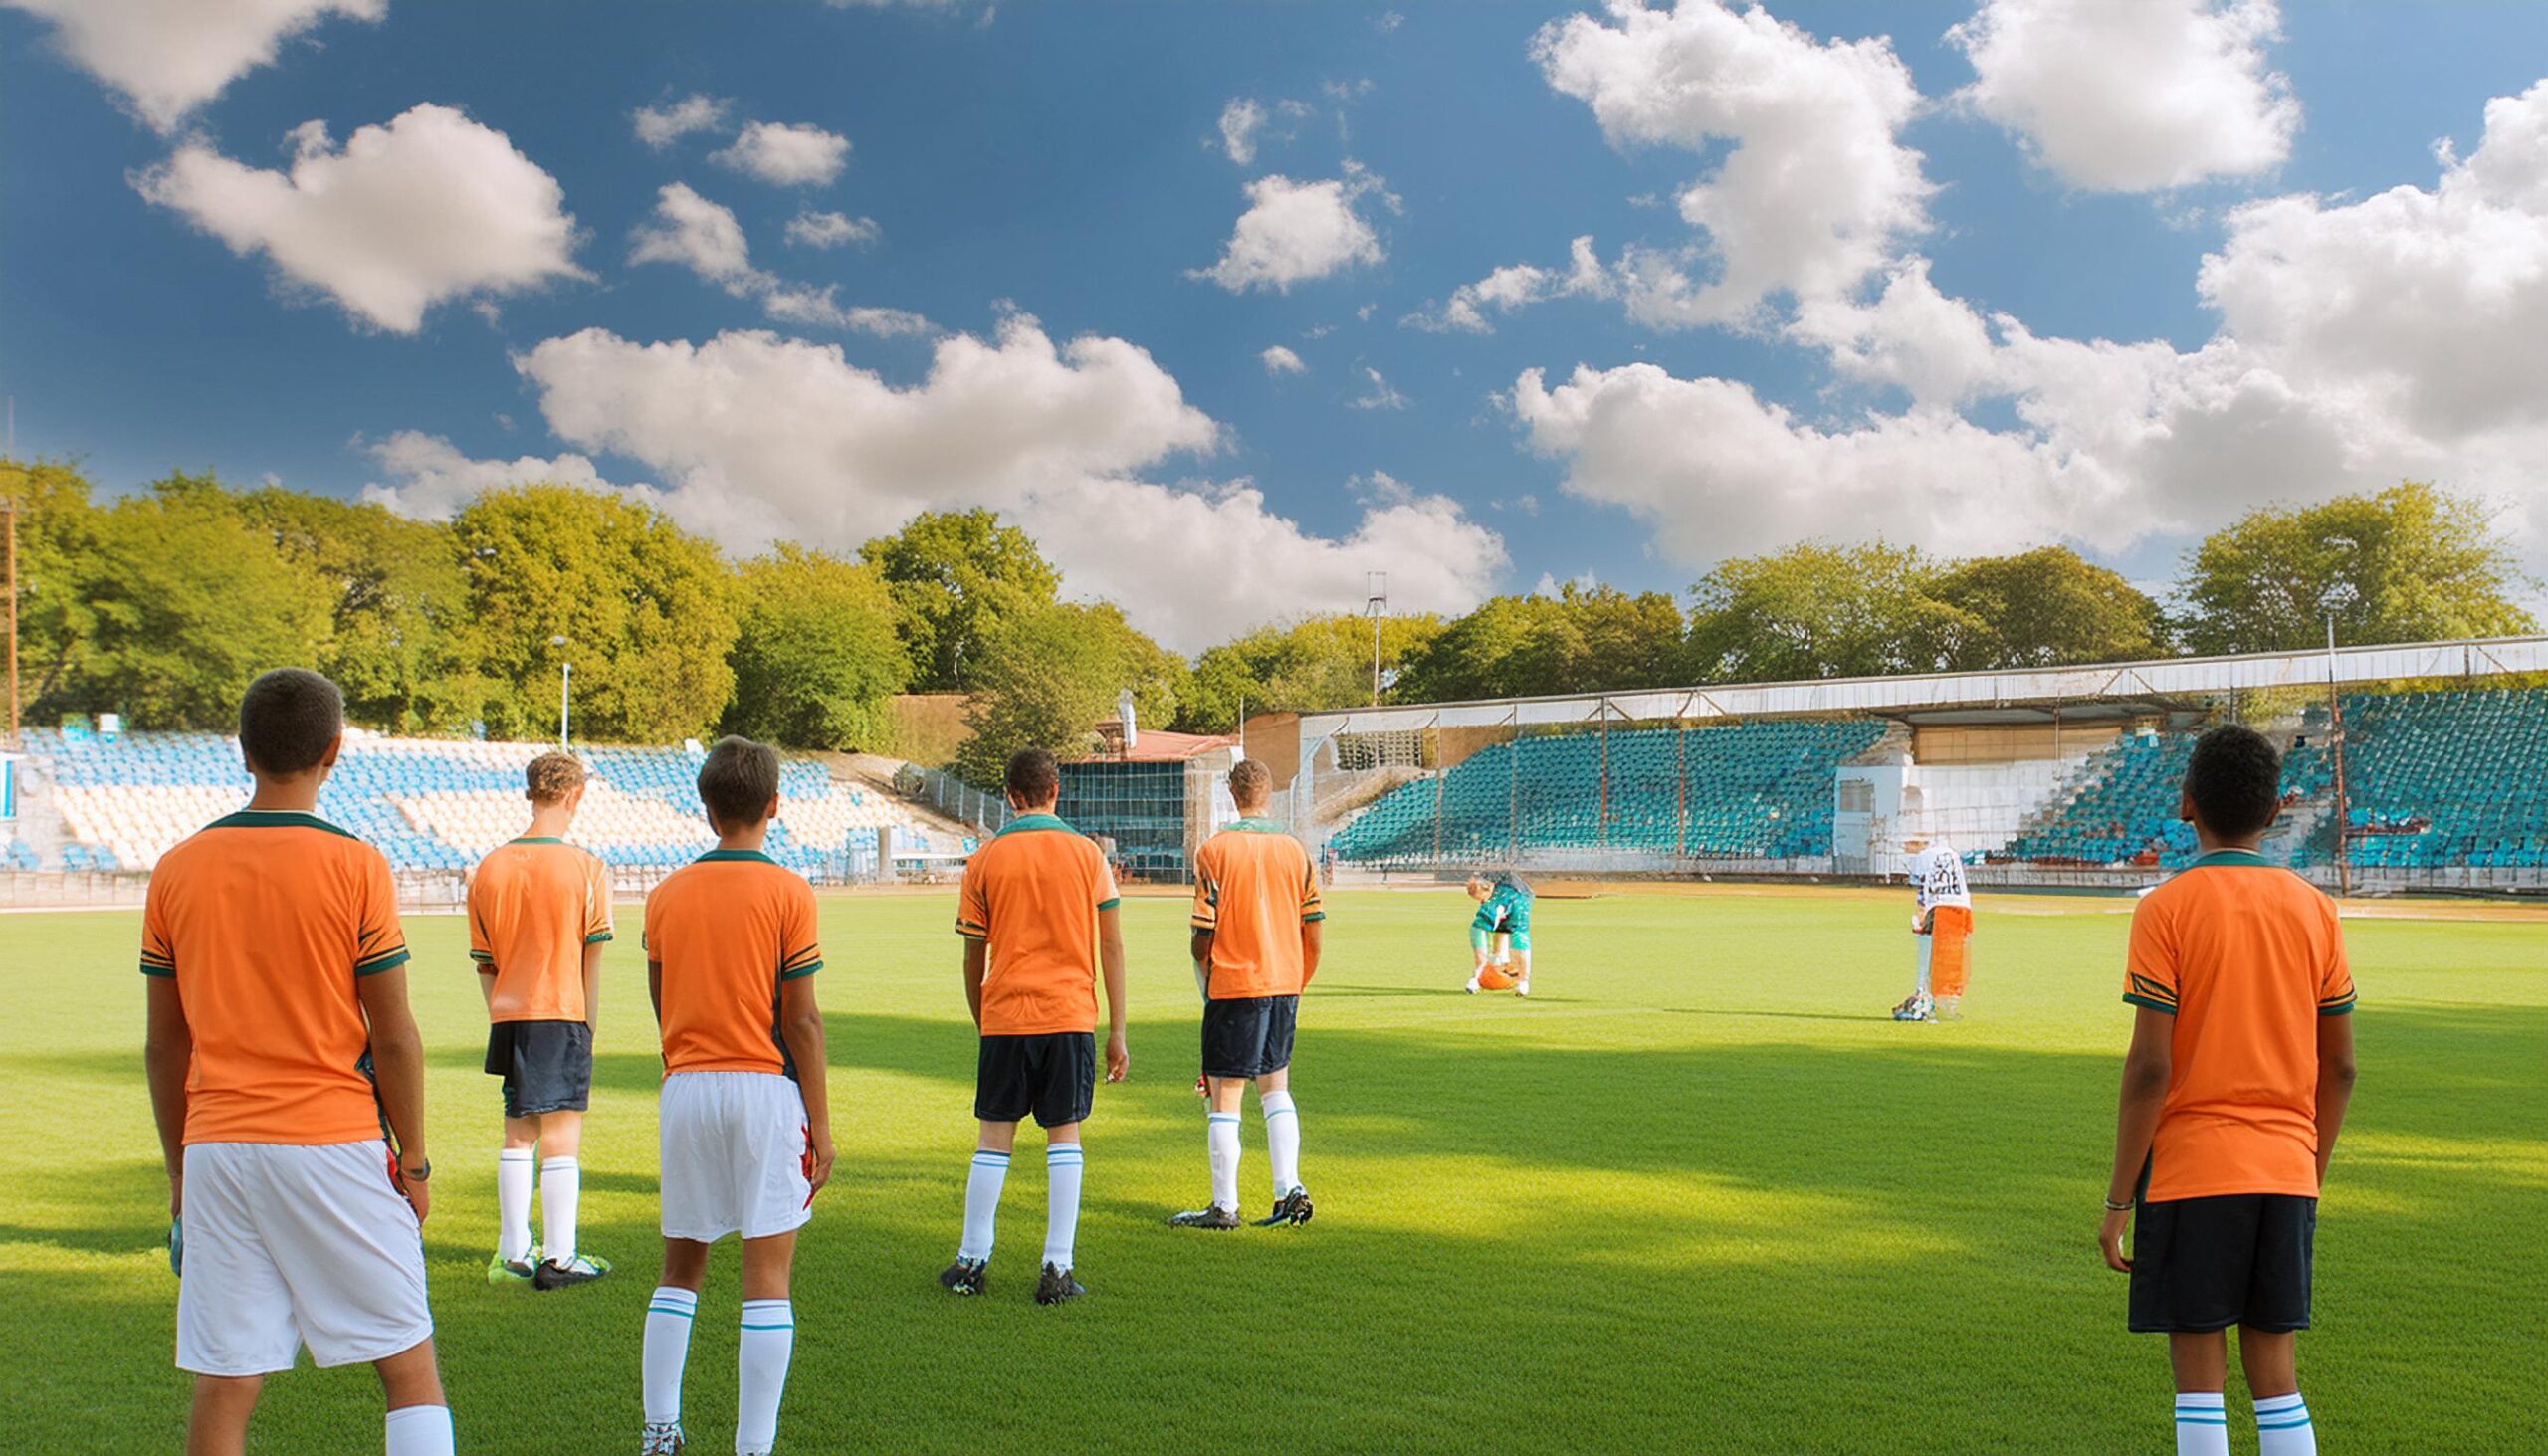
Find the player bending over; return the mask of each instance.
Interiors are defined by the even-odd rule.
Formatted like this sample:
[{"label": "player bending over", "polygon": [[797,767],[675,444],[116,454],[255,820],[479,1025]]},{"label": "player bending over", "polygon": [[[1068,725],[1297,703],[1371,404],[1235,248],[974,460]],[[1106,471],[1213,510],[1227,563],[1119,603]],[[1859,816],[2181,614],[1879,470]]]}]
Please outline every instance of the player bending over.
[{"label": "player bending over", "polygon": [[1530,994],[1532,951],[1530,925],[1535,893],[1526,881],[1509,871],[1490,879],[1482,874],[1472,874],[1467,881],[1467,894],[1478,906],[1469,932],[1475,963],[1465,991],[1512,989],[1525,998]]},{"label": "player bending over", "polygon": [[663,1277],[648,1303],[643,1342],[643,1453],[662,1456],[682,1450],[682,1378],[711,1245],[732,1233],[743,1237],[736,1445],[742,1456],[771,1451],[794,1342],[790,1279],[796,1235],[833,1166],[823,1026],[811,978],[822,966],[809,884],[762,853],[778,803],[780,761],[768,746],[729,735],[708,751],[697,787],[719,844],[663,881],[646,900],[643,938],[666,1071],[660,1094],[660,1183]]},{"label": "player bending over", "polygon": [[1967,984],[1973,917],[1971,899],[1960,856],[1944,842],[1931,842],[1912,862],[1910,875],[1916,898],[1912,923],[1917,944],[1917,972],[1914,992],[1892,1010],[1895,1020],[1928,1021],[1957,1018]]},{"label": "player bending over", "polygon": [[[2180,814],[2195,827],[2202,857],[2144,897],[2132,918],[2125,999],[2138,1009],[2123,1074],[2115,1153],[2099,1239],[2106,1264],[2130,1275],[2128,1325],[2133,1332],[2166,1333],[2175,1380],[2177,1450],[2184,1456],[2226,1456],[2227,1329],[2239,1327],[2238,1349],[2265,1456],[2315,1456],[2316,1438],[2295,1372],[2296,1332],[2310,1325],[2312,1244],[2318,1195],[2355,1081],[2352,1022],[2355,994],[2335,905],[2301,878],[2266,863],[2256,846],[2279,809],[2279,763],[2273,747],[2252,729],[2232,726],[2210,730],[2196,745],[2183,785]],[[2132,1255],[2123,1252],[2127,1219],[2132,1222]]]},{"label": "player bending over", "polygon": [[1208,1207],[1174,1215],[1171,1225],[1215,1229],[1238,1227],[1241,1104],[1249,1082],[1257,1086],[1272,1171],[1272,1210],[1258,1226],[1307,1223],[1313,1204],[1298,1175],[1300,1133],[1288,1079],[1301,992],[1316,972],[1322,948],[1324,910],[1318,877],[1304,848],[1280,826],[1263,817],[1273,791],[1270,771],[1257,760],[1241,760],[1227,775],[1239,820],[1198,847],[1190,946],[1204,1000],[1201,1041],[1207,1100],[1207,1157],[1212,1189]]},{"label": "player bending over", "polygon": [[316,815],[317,798],[342,747],[342,699],[332,682],[289,668],[260,676],[239,709],[239,747],[256,785],[248,805],[183,841],[160,859],[147,891],[140,969],[147,978],[146,1072],[171,1188],[171,1261],[178,1271],[176,1366],[196,1375],[186,1448],[190,1456],[237,1456],[243,1449],[265,1375],[290,1369],[305,1343],[318,1367],[372,1363],[386,1392],[385,1450],[392,1456],[450,1456],[455,1440],[436,1365],[421,1239],[428,1204],[421,1041],[409,1009],[395,886],[382,853]]},{"label": "player bending over", "polygon": [[[613,934],[609,872],[598,858],[564,840],[585,792],[586,774],[580,761],[561,751],[537,755],[525,770],[532,816],[525,834],[488,854],[471,880],[468,897],[471,948],[492,1022],[485,1071],[503,1079],[504,1126],[498,1172],[499,1246],[488,1267],[489,1283],[552,1289],[597,1279],[609,1271],[608,1261],[577,1250],[581,1120],[588,1105],[601,950]],[[532,1241],[530,1219],[535,1165],[544,1214],[545,1247]]]},{"label": "player bending over", "polygon": [[1116,883],[1099,847],[1057,816],[1059,768],[1050,752],[1028,748],[1011,757],[1005,774],[1006,800],[1020,814],[971,857],[963,874],[956,929],[964,940],[963,977],[979,1038],[975,1111],[980,1127],[966,1189],[962,1234],[956,1260],[940,1275],[943,1288],[962,1297],[984,1293],[997,1212],[1018,1123],[1031,1113],[1047,1135],[1048,1218],[1036,1303],[1050,1305],[1087,1293],[1072,1275],[1083,1171],[1080,1126],[1092,1111],[1095,1080],[1096,983],[1102,969],[1108,1000],[1107,1082],[1122,1082],[1127,1072],[1125,964]]}]

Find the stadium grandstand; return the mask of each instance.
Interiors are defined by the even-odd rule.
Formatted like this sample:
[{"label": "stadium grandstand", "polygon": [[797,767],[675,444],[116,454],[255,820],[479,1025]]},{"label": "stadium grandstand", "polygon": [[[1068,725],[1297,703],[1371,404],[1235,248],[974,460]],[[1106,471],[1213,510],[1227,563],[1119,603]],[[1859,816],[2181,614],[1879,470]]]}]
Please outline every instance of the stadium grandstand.
[{"label": "stadium grandstand", "polygon": [[[138,877],[177,841],[242,803],[246,787],[235,740],[209,733],[98,732],[49,728],[27,730],[17,768],[18,809],[0,869],[26,876]],[[520,833],[526,819],[523,767],[548,744],[386,737],[354,732],[320,796],[320,815],[378,846],[418,899],[451,893],[462,875],[492,848]],[[694,744],[667,748],[598,746],[577,749],[594,774],[576,825],[576,838],[611,866],[622,891],[640,890],[715,843],[694,788],[702,749]],[[781,811],[767,845],[770,855],[819,884],[873,878],[889,859],[961,856],[946,829],[927,826],[893,796],[870,787],[839,782],[821,761],[791,756],[782,769]]]},{"label": "stadium grandstand", "polygon": [[2548,891],[2548,637],[2006,672],[1847,680],[1360,710],[1302,717],[1289,814],[1350,873],[1440,875],[1485,862],[1587,873],[1898,875],[1911,852],[1937,841],[1956,847],[1984,883],[2143,885],[2191,861],[2194,838],[2176,816],[2178,783],[2200,730],[2230,717],[2263,728],[2284,751],[2284,815],[2265,846],[2269,856],[2334,889]]}]

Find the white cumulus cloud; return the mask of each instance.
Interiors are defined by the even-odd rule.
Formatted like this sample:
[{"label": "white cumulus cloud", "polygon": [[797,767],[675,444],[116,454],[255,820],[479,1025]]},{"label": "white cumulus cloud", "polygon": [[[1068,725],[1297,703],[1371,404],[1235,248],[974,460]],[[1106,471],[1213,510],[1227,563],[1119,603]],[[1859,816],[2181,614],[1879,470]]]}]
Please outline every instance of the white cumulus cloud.
[{"label": "white cumulus cloud", "polygon": [[777,186],[823,186],[835,181],[845,166],[851,145],[848,138],[812,125],[754,121],[746,124],[729,146],[712,154],[711,160]]},{"label": "white cumulus cloud", "polygon": [[881,228],[874,219],[865,217],[852,218],[838,212],[801,211],[787,224],[784,235],[788,244],[819,249],[828,249],[848,245],[869,245],[881,238]]},{"label": "white cumulus cloud", "polygon": [[2263,47],[2276,37],[2279,18],[2274,0],[1988,0],[1976,15],[1947,34],[1971,59],[1977,78],[1958,99],[2017,136],[2038,162],[2073,186],[2095,191],[2138,192],[2181,187],[2215,178],[2250,176],[2274,167],[2286,158],[2302,114],[2286,78],[2268,68]]},{"label": "white cumulus cloud", "polygon": [[360,442],[389,480],[367,483],[359,496],[366,503],[379,504],[400,515],[433,520],[447,518],[484,492],[527,484],[559,484],[603,494],[622,489],[605,480],[589,458],[572,452],[551,458],[525,456],[510,461],[473,459],[446,438],[406,429],[374,442]]},{"label": "white cumulus cloud", "polygon": [[697,132],[724,130],[731,107],[730,101],[693,94],[662,105],[638,108],[631,114],[635,134],[649,148],[661,150],[684,136]]},{"label": "white cumulus cloud", "polygon": [[310,32],[331,16],[377,22],[386,12],[387,0],[0,0],[4,4],[53,21],[55,43],[69,58],[126,100],[143,120],[161,132],[171,132],[191,112],[250,70],[274,63],[285,40]]},{"label": "white cumulus cloud", "polygon": [[451,299],[497,296],[583,274],[572,261],[577,233],[557,182],[497,131],[450,107],[427,104],[411,108],[385,125],[363,125],[338,149],[319,121],[293,130],[289,170],[260,169],[231,159],[201,140],[185,142],[165,161],[135,176],[134,185],[147,200],[183,215],[242,256],[263,253],[286,284],[326,294],[357,318],[393,332],[414,333],[431,306]]},{"label": "white cumulus cloud", "polygon": [[1362,393],[1348,401],[1349,407],[1358,410],[1372,411],[1376,410],[1396,411],[1404,409],[1408,403],[1407,399],[1386,380],[1377,368],[1366,365],[1360,369],[1366,379],[1366,387]]},{"label": "white cumulus cloud", "polygon": [[1705,234],[1704,248],[1632,252],[1622,262],[1622,289],[1632,315],[1652,325],[1751,324],[1773,295],[1806,297],[1844,292],[1888,262],[1900,240],[1927,227],[1922,157],[1897,139],[1920,105],[1910,75],[1884,38],[1823,42],[1756,7],[1739,13],[1714,0],[1683,0],[1671,10],[1612,0],[1606,21],[1580,14],[1542,28],[1531,49],[1550,87],[1586,103],[1614,146],[1666,145],[1709,154],[1730,143],[1717,167],[1678,193],[1680,217]]},{"label": "white cumulus cloud", "polygon": [[1307,366],[1298,353],[1287,346],[1277,344],[1268,347],[1261,352],[1260,359],[1269,375],[1300,374],[1307,372]]},{"label": "white cumulus cloud", "polygon": [[1238,220],[1220,258],[1211,268],[1193,271],[1192,277],[1208,279],[1234,294],[1258,288],[1287,293],[1294,284],[1324,278],[1358,265],[1378,264],[1386,256],[1377,233],[1359,211],[1363,199],[1375,195],[1394,206],[1380,178],[1349,162],[1343,178],[1302,182],[1277,174],[1257,179],[1245,188],[1250,205]]},{"label": "white cumulus cloud", "polygon": [[1611,297],[1617,293],[1616,284],[1599,260],[1590,235],[1573,240],[1569,267],[1562,271],[1528,264],[1503,265],[1476,282],[1460,286],[1437,312],[1410,313],[1401,319],[1401,325],[1436,332],[1492,333],[1494,327],[1488,313],[1507,313],[1556,297]]},{"label": "white cumulus cloud", "polygon": [[1252,165],[1256,153],[1256,136],[1267,120],[1267,112],[1261,104],[1252,99],[1240,98],[1229,101],[1221,113],[1218,124],[1224,152],[1230,161],[1242,166]]},{"label": "white cumulus cloud", "polygon": [[1362,569],[1411,570],[1444,609],[1456,610],[1485,596],[1504,563],[1502,542],[1438,496],[1370,504],[1353,533],[1319,537],[1278,514],[1244,484],[1190,491],[1142,478],[1172,459],[1213,451],[1221,433],[1147,352],[1120,339],[1088,335],[1057,344],[1032,318],[1011,314],[994,338],[942,337],[925,381],[900,388],[831,347],[763,332],[727,332],[705,341],[639,342],[597,328],[544,341],[517,360],[555,436],[576,450],[628,456],[659,476],[666,510],[742,551],[780,535],[845,550],[927,509],[987,506],[1013,516],[1047,546],[1074,592],[1117,597],[1143,628],[1187,651],[1294,610],[1323,590],[1359,591]]},{"label": "white cumulus cloud", "polygon": [[657,206],[649,221],[632,230],[631,264],[664,263],[685,267],[735,297],[758,300],[768,316],[790,323],[847,329],[883,337],[917,336],[935,332],[934,324],[918,313],[886,308],[841,305],[836,285],[814,286],[788,283],[750,263],[747,238],[734,212],[676,181],[659,189]]},{"label": "white cumulus cloud", "polygon": [[[1507,401],[1530,447],[1564,461],[1571,493],[1635,513],[1674,560],[1695,566],[1806,536],[1889,536],[1957,553],[2066,539],[2104,550],[2216,528],[2249,508],[2427,479],[2486,500],[2535,572],[2548,562],[2548,497],[2536,464],[2548,454],[2548,405],[2529,384],[2548,370],[2548,82],[2487,104],[2481,144],[2462,161],[2445,146],[2434,187],[2402,186],[2356,200],[2286,195],[2232,210],[2222,247],[2204,260],[2195,286],[2220,322],[2202,347],[2046,336],[1939,292],[1923,259],[1898,264],[1875,299],[1801,309],[1786,336],[1825,352],[1842,378],[1903,392],[1908,407],[1803,420],[1733,380],[1677,377],[1651,364],[1520,375]],[[1977,402],[1999,402],[2015,423],[1984,426],[1967,413]]]}]

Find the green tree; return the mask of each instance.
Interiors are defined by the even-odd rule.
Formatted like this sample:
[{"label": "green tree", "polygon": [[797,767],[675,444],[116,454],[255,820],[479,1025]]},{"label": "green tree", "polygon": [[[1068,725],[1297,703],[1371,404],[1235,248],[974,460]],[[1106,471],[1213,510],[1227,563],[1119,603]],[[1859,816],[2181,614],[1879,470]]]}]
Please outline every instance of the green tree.
[{"label": "green tree", "polygon": [[2333,610],[2340,639],[2355,643],[2409,642],[2518,634],[2536,630],[2536,623],[2511,597],[2525,582],[2481,502],[2409,481],[2375,496],[2350,495],[2308,508],[2262,507],[2206,539],[2188,555],[2177,589],[2185,609],[2183,634],[2190,651],[2203,655],[2303,649],[2324,644],[2327,612]]},{"label": "green tree", "polygon": [[[1373,619],[1351,615],[1328,615],[1258,629],[1230,642],[1206,650],[1197,658],[1175,728],[1181,731],[1231,732],[1241,712],[1318,712],[1368,704],[1373,696]],[[1408,659],[1438,636],[1444,625],[1438,617],[1424,614],[1382,618],[1380,622],[1380,667],[1384,681],[1395,677]]]},{"label": "green tree", "polygon": [[1403,701],[1454,701],[1670,686],[1682,676],[1684,621],[1675,603],[1664,593],[1625,593],[1611,587],[1567,583],[1557,595],[1495,597],[1449,625],[1410,655],[1396,691]]},{"label": "green tree", "polygon": [[451,526],[397,517],[381,507],[267,487],[236,498],[244,519],[269,537],[283,558],[316,575],[334,596],[329,648],[317,665],[340,686],[352,721],[392,731],[464,732],[487,695],[461,641],[468,603],[468,584]]},{"label": "green tree", "polygon": [[629,501],[566,487],[539,485],[482,494],[452,523],[468,584],[467,650],[489,687],[482,715],[492,734],[542,737],[557,728],[555,689],[562,664],[572,662],[576,736],[611,741],[662,741],[709,732],[733,697],[735,677],[729,658],[739,633],[732,570],[712,544],[683,531],[659,513]]},{"label": "green tree", "polygon": [[1181,661],[1129,625],[1115,604],[1058,604],[1008,619],[984,645],[971,679],[967,723],[974,734],[958,752],[956,769],[969,781],[987,787],[1000,783],[1008,757],[1021,748],[1040,745],[1067,757],[1090,748],[1096,724],[1115,717],[1119,692],[1133,691],[1138,723],[1160,726],[1174,721],[1186,671]]},{"label": "green tree", "polygon": [[897,632],[897,613],[892,597],[873,569],[790,543],[780,543],[769,553],[740,567],[741,627],[732,655],[736,695],[726,714],[725,729],[792,746],[827,748],[882,745],[891,738],[889,703],[907,682],[911,666]]},{"label": "green tree", "polygon": [[49,680],[34,712],[47,717],[67,711],[119,711],[135,728],[222,728],[234,724],[239,696],[255,675],[272,667],[323,662],[331,642],[331,596],[318,575],[280,555],[213,478],[177,475],[97,514],[80,544],[84,554],[71,568],[81,595],[86,641]]},{"label": "green tree", "polygon": [[978,509],[966,512],[921,513],[895,534],[870,540],[861,550],[861,560],[876,569],[892,592],[901,613],[900,633],[913,666],[912,685],[920,691],[955,691],[966,688],[987,644],[1009,620],[1054,604],[1060,577],[1024,530],[1000,523],[995,512]]},{"label": "green tree", "polygon": [[1807,542],[1773,555],[1726,560],[1695,586],[1689,655],[1694,678],[1701,682],[1754,682],[1931,672],[1951,667],[1989,633],[1988,626],[1970,612],[1930,595],[1937,569],[1918,549],[1877,543],[1845,547]]},{"label": "green tree", "polygon": [[88,708],[63,700],[63,685],[80,679],[88,672],[86,660],[95,650],[94,615],[89,606],[89,588],[104,512],[91,502],[89,482],[73,467],[59,463],[0,461],[0,499],[16,506],[18,592],[22,693],[30,719]]},{"label": "green tree", "polygon": [[2159,604],[2115,571],[2089,563],[2065,547],[2046,547],[2021,553],[1961,561],[1941,571],[1925,588],[1927,596],[1973,619],[1976,629],[1959,641],[1948,665],[1959,671],[2021,669],[2149,659],[2167,654],[2165,619]]}]

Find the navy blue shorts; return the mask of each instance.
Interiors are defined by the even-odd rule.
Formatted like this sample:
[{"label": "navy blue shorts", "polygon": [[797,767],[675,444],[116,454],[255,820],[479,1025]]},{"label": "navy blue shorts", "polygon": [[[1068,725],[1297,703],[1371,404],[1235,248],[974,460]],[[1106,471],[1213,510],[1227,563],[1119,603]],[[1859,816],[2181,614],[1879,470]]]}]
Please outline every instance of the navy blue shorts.
[{"label": "navy blue shorts", "polygon": [[1048,1129],[1085,1121],[1092,1111],[1097,1059],[1093,1032],[1020,1035],[985,1035],[980,1038],[975,1115],[982,1122],[1017,1123],[1031,1114],[1039,1126]]},{"label": "navy blue shorts", "polygon": [[504,1114],[510,1119],[562,1111],[586,1111],[592,1072],[591,1027],[582,1021],[540,1021],[498,1022],[492,1027],[485,1066],[487,1073],[503,1078]]},{"label": "navy blue shorts", "polygon": [[1204,1002],[1201,1038],[1203,1074],[1217,1078],[1256,1078],[1288,1068],[1292,1059],[1297,1020],[1298,995],[1212,999]]},{"label": "navy blue shorts", "polygon": [[2292,1195],[2241,1194],[2143,1203],[2136,1213],[2128,1312],[2129,1329],[2142,1333],[2209,1333],[2239,1325],[2273,1334],[2309,1328],[2316,1199]]}]

